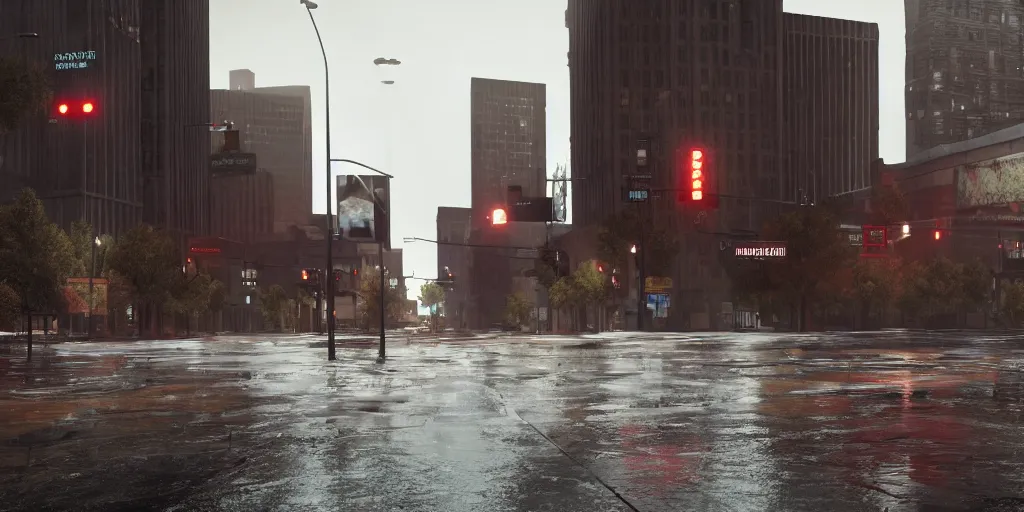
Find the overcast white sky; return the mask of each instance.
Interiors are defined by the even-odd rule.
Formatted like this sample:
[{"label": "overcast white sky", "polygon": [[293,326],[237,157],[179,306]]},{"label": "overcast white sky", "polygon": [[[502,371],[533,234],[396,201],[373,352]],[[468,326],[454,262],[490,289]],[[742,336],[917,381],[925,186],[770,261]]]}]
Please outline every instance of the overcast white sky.
[{"label": "overcast white sky", "polygon": [[[548,169],[569,160],[568,32],[564,25],[565,0],[320,0],[316,15],[331,66],[332,157],[358,160],[396,175],[392,185],[393,213],[392,238],[398,248],[406,235],[434,239],[437,206],[470,206],[470,80],[472,76],[547,83]],[[295,0],[211,0],[211,88],[227,88],[230,69],[249,68],[256,74],[257,86],[305,84],[312,86],[314,145],[314,211],[324,212],[324,74],[320,51],[305,9]],[[904,29],[903,2],[896,0],[785,0],[785,11],[879,23],[881,35],[880,152],[887,162],[903,161],[905,152],[903,110]],[[405,275],[436,276],[436,247],[421,242],[405,245]],[[373,59],[381,56],[403,60],[401,67],[385,76],[372,64]],[[381,79],[394,79],[397,85],[388,87],[379,84]],[[354,170],[335,166],[335,173]]]}]

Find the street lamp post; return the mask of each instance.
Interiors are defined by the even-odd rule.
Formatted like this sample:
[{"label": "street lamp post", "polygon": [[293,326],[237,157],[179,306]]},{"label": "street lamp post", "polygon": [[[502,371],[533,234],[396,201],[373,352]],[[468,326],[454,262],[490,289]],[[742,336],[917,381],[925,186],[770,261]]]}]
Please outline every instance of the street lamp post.
[{"label": "street lamp post", "polygon": [[326,165],[325,187],[326,195],[326,224],[325,238],[326,242],[325,291],[327,305],[328,359],[332,361],[336,359],[336,353],[334,325],[334,300],[333,279],[329,277],[333,275],[333,228],[331,199],[332,201],[331,150],[329,83],[329,68],[327,56],[321,36],[311,11],[319,6],[311,0],[299,0],[306,9],[315,31],[324,61],[325,83],[325,120],[326,152],[327,156]]},{"label": "street lamp post", "polygon": [[96,273],[96,250],[102,243],[99,237],[95,237],[91,249],[91,268],[89,276],[89,302],[87,318],[88,318],[88,335],[91,337],[94,333],[94,329],[93,314],[95,305],[94,302],[94,277]]}]

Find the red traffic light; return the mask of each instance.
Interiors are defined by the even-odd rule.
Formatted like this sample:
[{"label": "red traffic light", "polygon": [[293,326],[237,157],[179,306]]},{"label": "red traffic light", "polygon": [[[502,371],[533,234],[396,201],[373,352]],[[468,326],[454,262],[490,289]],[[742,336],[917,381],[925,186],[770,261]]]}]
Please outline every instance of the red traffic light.
[{"label": "red traffic light", "polygon": [[69,105],[65,103],[61,103],[58,107],[58,112],[63,115],[67,114],[69,110]]},{"label": "red traffic light", "polygon": [[690,179],[691,199],[695,201],[699,201],[703,199],[704,170],[704,151],[701,149],[692,149],[690,157],[690,170],[691,168]]},{"label": "red traffic light", "polygon": [[934,238],[936,241],[940,240],[942,236],[941,231],[937,230],[936,230],[934,232]]},{"label": "red traffic light", "polygon": [[92,113],[94,109],[94,104],[91,102],[85,102],[82,106],[82,112],[85,113]]},{"label": "red traffic light", "polygon": [[503,208],[498,208],[493,210],[491,217],[491,221],[492,225],[504,225],[508,223],[508,218],[507,213]]}]

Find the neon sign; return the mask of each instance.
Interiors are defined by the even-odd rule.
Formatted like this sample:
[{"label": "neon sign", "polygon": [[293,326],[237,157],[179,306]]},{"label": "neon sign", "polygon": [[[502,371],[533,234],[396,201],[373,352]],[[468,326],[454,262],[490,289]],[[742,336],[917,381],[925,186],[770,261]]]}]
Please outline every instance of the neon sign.
[{"label": "neon sign", "polygon": [[58,53],[54,54],[54,63],[56,71],[79,69],[85,69],[91,67],[91,61],[97,60],[97,53],[94,51],[81,51],[79,52],[72,52]]}]

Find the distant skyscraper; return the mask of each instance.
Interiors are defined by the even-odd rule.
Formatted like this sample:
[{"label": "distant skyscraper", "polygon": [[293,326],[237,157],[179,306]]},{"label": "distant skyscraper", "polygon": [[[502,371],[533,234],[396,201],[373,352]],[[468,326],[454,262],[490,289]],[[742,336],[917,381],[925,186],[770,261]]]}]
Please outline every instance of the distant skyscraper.
[{"label": "distant skyscraper", "polygon": [[508,185],[522,186],[524,196],[545,196],[546,158],[546,86],[542,84],[475,78],[471,80],[471,204],[474,222],[485,222],[492,208],[504,204]]},{"label": "distant skyscraper", "polygon": [[232,72],[232,84],[241,87],[231,90],[210,90],[210,119],[231,121],[240,134],[242,152],[256,153],[259,167],[273,175],[274,191],[274,232],[285,233],[292,226],[308,225],[312,214],[312,137],[310,91],[309,86],[295,86],[244,88],[249,81],[245,73]]},{"label": "distant skyscraper", "polygon": [[1024,59],[1024,7],[1019,0],[956,1],[940,0],[905,0],[907,54],[906,59],[906,82],[907,158],[938,145],[957,142],[984,135],[1024,121]]},{"label": "distant skyscraper", "polygon": [[140,28],[142,56],[141,98],[142,114],[141,148],[144,204],[142,217],[145,222],[176,234],[183,243],[188,237],[206,235],[208,228],[209,169],[210,137],[205,126],[209,121],[209,0],[148,0],[140,3]]},{"label": "distant skyscraper", "polygon": [[445,285],[449,290],[446,296],[445,313],[449,320],[449,327],[460,328],[465,326],[467,305],[470,289],[470,265],[471,255],[470,248],[463,245],[469,243],[471,228],[471,208],[439,207],[437,211],[436,228],[438,276],[439,280],[446,280],[445,267],[455,276],[455,285]]},{"label": "distant skyscraper", "polygon": [[[54,102],[49,111],[29,117],[14,132],[0,136],[0,202],[7,201],[23,187],[32,187],[42,199],[51,219],[66,228],[75,220],[88,220],[99,233],[118,234],[136,225],[141,220],[142,206],[140,171],[140,4],[152,3],[133,0],[106,2],[43,0],[27,2],[4,0],[0,9],[0,35],[38,32],[38,39],[0,38],[0,55],[20,57],[44,65],[51,74]],[[56,112],[58,103],[65,101],[79,106],[85,100],[93,101],[95,109],[87,121],[65,119]]]},{"label": "distant skyscraper", "polygon": [[878,65],[878,28],[876,24],[786,13],[783,17],[782,71],[783,119],[783,163],[780,174],[782,199],[789,201],[814,201],[869,187],[872,163],[878,158],[879,92]]}]

